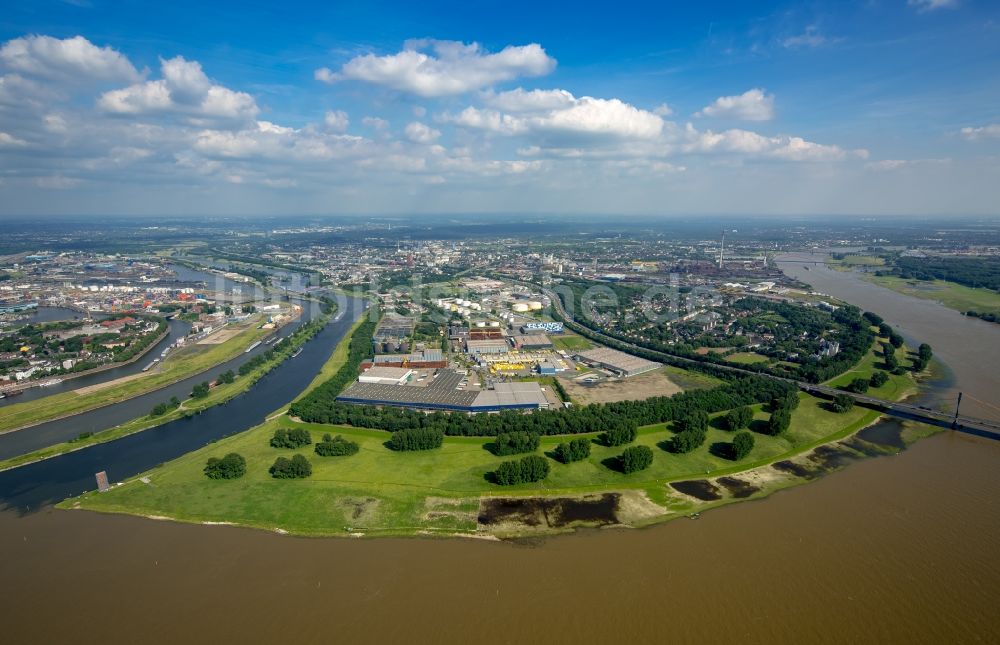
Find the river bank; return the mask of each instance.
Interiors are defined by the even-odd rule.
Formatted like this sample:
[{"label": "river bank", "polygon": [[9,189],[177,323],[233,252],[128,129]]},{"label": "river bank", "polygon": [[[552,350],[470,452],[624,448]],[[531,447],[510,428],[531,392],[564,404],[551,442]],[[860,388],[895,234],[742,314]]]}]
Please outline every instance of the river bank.
[{"label": "river bank", "polygon": [[[655,456],[650,469],[624,476],[611,467],[622,448],[602,446],[592,432],[590,458],[568,465],[553,462],[548,478],[536,484],[501,487],[491,484],[487,476],[503,460],[488,450],[493,440],[487,437],[447,437],[439,450],[400,454],[386,448],[387,432],[307,423],[278,416],[255,428],[175,460],[103,493],[91,493],[63,503],[60,507],[128,513],[200,523],[225,523],[309,536],[462,535],[480,537],[518,537],[555,533],[587,526],[647,526],[734,502],[765,497],[776,491],[815,479],[818,469],[791,465],[824,459],[816,468],[835,469],[835,464],[854,456],[872,456],[897,451],[899,447],[857,438],[858,432],[879,421],[881,413],[859,407],[842,414],[829,411],[826,401],[802,394],[789,431],[778,437],[755,433],[755,447],[746,460],[736,464],[722,455],[732,436],[717,420],[711,423],[705,447],[684,455],[666,452],[671,434],[669,423],[641,428],[635,444],[649,447]],[[341,435],[361,446],[357,456],[324,459],[313,454],[310,446],[297,451],[270,449],[269,438],[278,428],[307,430],[316,444],[324,434]],[[235,452],[247,459],[247,475],[236,481],[207,480],[202,471],[207,458]],[[313,476],[301,481],[275,481],[266,471],[277,456],[289,457],[296,452],[305,454],[313,465]],[[893,375],[871,394],[886,399],[901,400],[915,394],[918,385],[911,374]],[[828,383],[835,387],[876,372],[878,361],[874,345],[858,365]],[[536,454],[549,456],[564,436],[543,437]],[[703,500],[683,489],[696,481],[713,491]],[[769,416],[766,406],[756,405],[752,427],[764,424]],[[908,434],[912,441],[930,432]],[[724,484],[721,493],[709,479]]]},{"label": "river bank", "polygon": [[336,312],[332,311],[311,321],[317,324],[306,333],[301,333],[305,328],[298,329],[277,347],[268,348],[277,350],[275,357],[245,374],[241,374],[231,383],[219,383],[202,399],[185,399],[178,407],[159,416],[146,415],[106,430],[96,433],[85,435],[24,454],[0,460],[0,471],[15,468],[118,439],[168,423],[175,420],[199,414],[212,407],[226,403],[249,390],[264,376],[284,361],[294,357],[297,351],[327,324]]}]

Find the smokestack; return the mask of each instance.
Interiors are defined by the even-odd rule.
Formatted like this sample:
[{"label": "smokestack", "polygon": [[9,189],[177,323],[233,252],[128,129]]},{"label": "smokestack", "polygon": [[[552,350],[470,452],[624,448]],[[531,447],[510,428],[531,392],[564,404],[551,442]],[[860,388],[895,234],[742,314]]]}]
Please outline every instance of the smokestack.
[{"label": "smokestack", "polygon": [[722,269],[724,264],[724,252],[725,234],[725,230],[722,231],[722,236],[719,257],[719,268]]}]

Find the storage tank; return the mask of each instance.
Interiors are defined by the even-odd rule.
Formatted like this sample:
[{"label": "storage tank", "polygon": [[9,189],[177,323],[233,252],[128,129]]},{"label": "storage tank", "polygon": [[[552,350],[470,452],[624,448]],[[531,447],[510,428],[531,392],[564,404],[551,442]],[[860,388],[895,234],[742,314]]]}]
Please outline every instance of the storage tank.
[{"label": "storage tank", "polygon": [[528,304],[522,303],[516,303],[512,305],[511,309],[516,312],[521,312],[519,313],[528,312],[529,308]]},{"label": "storage tank", "polygon": [[532,301],[528,303],[528,308],[533,311],[540,310],[544,307],[543,306],[541,302],[537,301]]},{"label": "storage tank", "polygon": [[478,328],[482,328],[486,327],[486,323],[481,321],[476,323],[476,327]]},{"label": "storage tank", "polygon": [[477,303],[471,303],[471,308],[475,310],[479,311],[483,310],[481,304]]},{"label": "storage tank", "polygon": [[490,327],[496,328],[500,327],[500,322],[496,321],[491,321],[489,324]]}]

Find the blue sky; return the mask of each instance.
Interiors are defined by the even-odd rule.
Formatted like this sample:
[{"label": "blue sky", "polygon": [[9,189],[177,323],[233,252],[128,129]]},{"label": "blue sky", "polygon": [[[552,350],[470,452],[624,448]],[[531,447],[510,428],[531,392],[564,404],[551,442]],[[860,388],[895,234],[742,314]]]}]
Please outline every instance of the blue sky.
[{"label": "blue sky", "polygon": [[0,214],[273,214],[482,212],[632,214],[996,214],[1000,196],[1000,4],[973,0],[872,0],[864,2],[546,3],[491,2],[407,3],[168,3],[40,0],[7,7],[0,19]]}]

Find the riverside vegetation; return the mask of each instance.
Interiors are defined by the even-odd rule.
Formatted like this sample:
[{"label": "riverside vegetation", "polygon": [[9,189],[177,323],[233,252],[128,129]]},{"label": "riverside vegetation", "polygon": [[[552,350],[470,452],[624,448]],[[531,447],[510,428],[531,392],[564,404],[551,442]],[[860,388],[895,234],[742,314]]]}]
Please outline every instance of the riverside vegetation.
[{"label": "riverside vegetation", "polygon": [[[875,411],[855,406],[846,411],[833,411],[830,402],[797,392],[791,384],[760,376],[733,376],[715,388],[650,399],[524,414],[456,415],[341,405],[332,400],[340,389],[354,378],[371,336],[366,322],[357,327],[330,378],[312,388],[290,407],[290,415],[273,418],[259,427],[188,454],[147,474],[150,484],[135,480],[102,495],[90,494],[66,503],[90,509],[166,516],[186,521],[225,521],[310,535],[339,535],[360,531],[372,535],[426,532],[475,533],[482,531],[475,518],[480,498],[498,491],[518,495],[572,495],[613,490],[636,491],[653,509],[638,525],[671,518],[692,508],[692,500],[672,494],[667,482],[739,473],[798,455],[819,445],[849,436],[881,416]],[[826,383],[844,389],[858,377],[869,380],[869,393],[887,399],[899,399],[915,390],[914,373],[885,371],[885,343],[872,345],[857,364]],[[312,443],[326,443],[333,432],[358,448],[349,458],[308,460],[291,447],[271,447],[269,438],[282,428],[289,437],[294,429],[308,434]],[[203,473],[207,458],[233,452],[245,457],[248,473],[236,483],[212,480]],[[532,448],[523,458],[505,461],[499,453]],[[888,374],[882,385],[870,386],[876,371]],[[293,475],[300,480],[268,485],[268,480]]]}]

